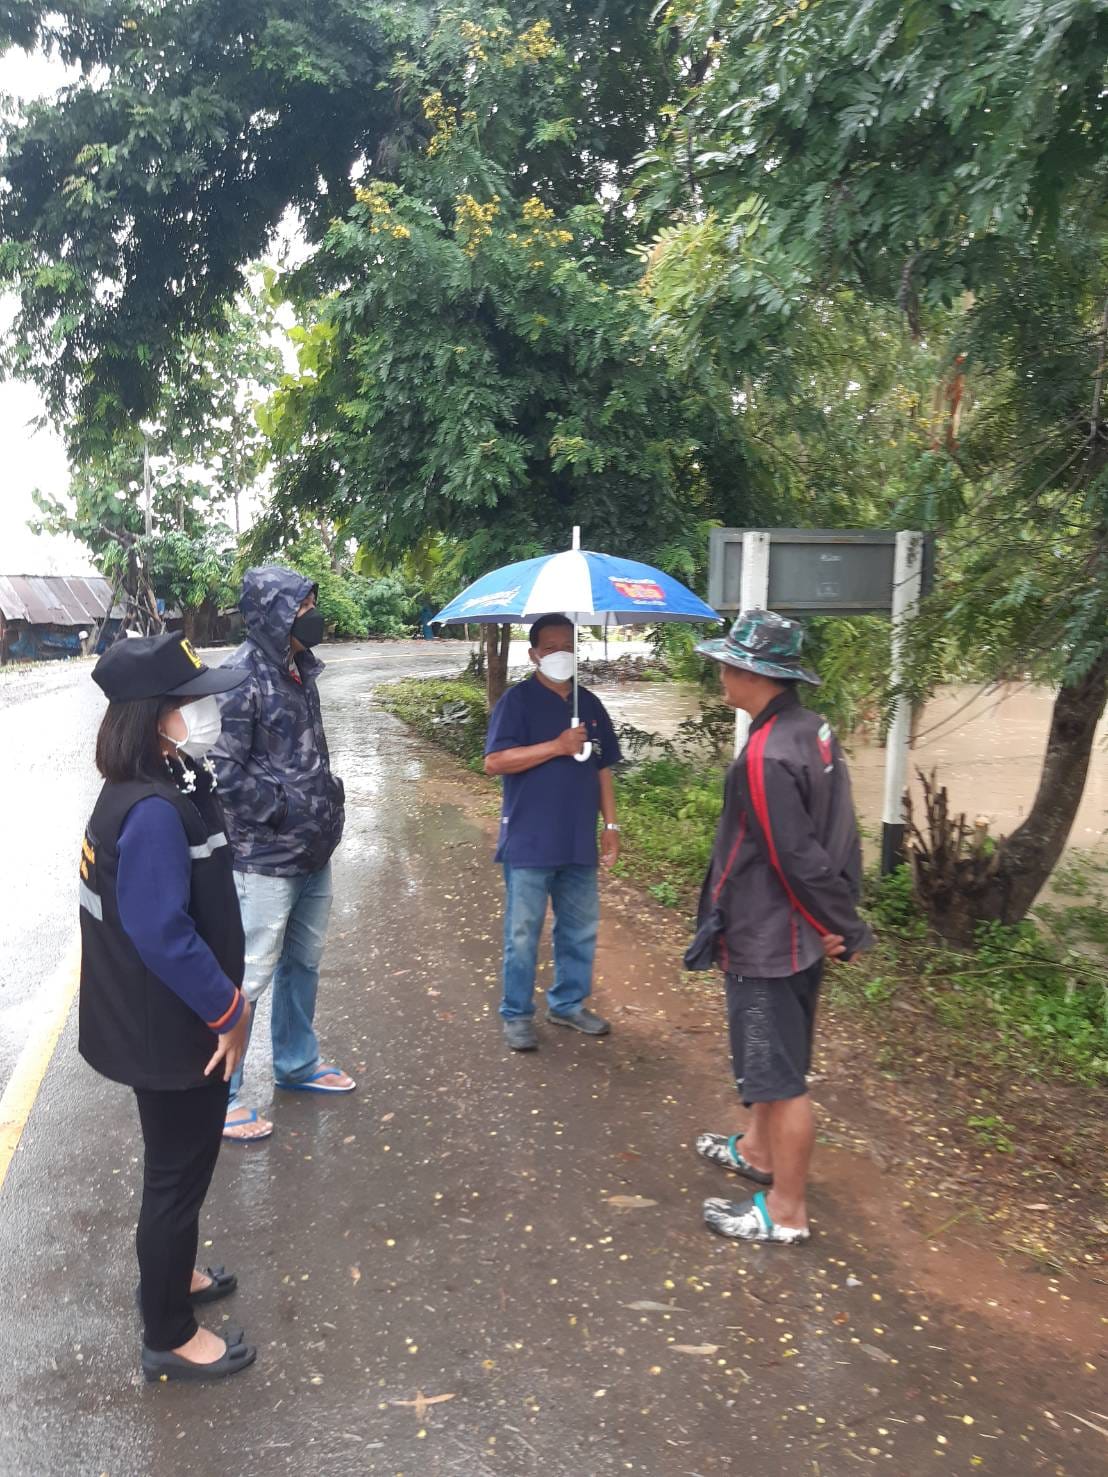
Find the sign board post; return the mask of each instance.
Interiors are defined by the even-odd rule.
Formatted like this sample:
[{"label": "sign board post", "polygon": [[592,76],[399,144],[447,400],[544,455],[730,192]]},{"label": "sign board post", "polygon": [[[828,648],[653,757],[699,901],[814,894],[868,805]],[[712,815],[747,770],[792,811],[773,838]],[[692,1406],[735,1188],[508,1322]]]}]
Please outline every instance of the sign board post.
[{"label": "sign board post", "polygon": [[[743,534],[740,609],[768,609],[769,583],[770,536],[768,532],[747,530]],[[735,709],[735,756],[740,753],[747,739],[751,721],[749,716],[743,709]]]},{"label": "sign board post", "polygon": [[911,724],[911,705],[903,691],[905,638],[907,626],[917,613],[922,587],[924,539],[918,532],[899,532],[896,541],[891,616],[891,686],[895,696],[893,713],[887,736],[881,854],[881,871],[884,876],[892,871],[903,858],[905,827],[904,797],[906,786]]},{"label": "sign board post", "polygon": [[[736,614],[743,609],[770,609],[787,616],[888,614],[892,621],[890,677],[896,699],[887,740],[881,851],[881,872],[890,872],[901,861],[905,829],[904,796],[907,773],[911,718],[910,704],[902,693],[906,626],[915,615],[924,586],[929,542],[922,533],[878,530],[762,530],[714,529],[711,534],[709,603],[722,614]],[[749,732],[749,715],[736,711],[735,753],[740,753]]]}]

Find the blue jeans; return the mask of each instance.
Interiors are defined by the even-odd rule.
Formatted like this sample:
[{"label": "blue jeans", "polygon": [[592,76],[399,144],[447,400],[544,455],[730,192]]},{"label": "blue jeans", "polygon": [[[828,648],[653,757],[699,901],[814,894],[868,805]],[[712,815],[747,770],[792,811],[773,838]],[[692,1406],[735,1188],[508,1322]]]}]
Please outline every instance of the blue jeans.
[{"label": "blue jeans", "polygon": [[547,1008],[556,1013],[568,1013],[590,995],[599,921],[598,869],[594,867],[527,868],[505,865],[506,897],[505,911],[502,1018],[532,1017],[537,952],[549,898],[553,908],[554,985],[547,992]]},{"label": "blue jeans", "polygon": [[[329,861],[320,871],[288,877],[234,872],[245,936],[245,970],[243,990],[253,1005],[273,982],[271,1026],[274,1075],[279,1084],[305,1082],[320,1066],[318,1043],[313,1026],[321,961],[332,902],[331,867]],[[243,1082],[243,1062],[230,1079],[230,1106],[237,1105]]]}]

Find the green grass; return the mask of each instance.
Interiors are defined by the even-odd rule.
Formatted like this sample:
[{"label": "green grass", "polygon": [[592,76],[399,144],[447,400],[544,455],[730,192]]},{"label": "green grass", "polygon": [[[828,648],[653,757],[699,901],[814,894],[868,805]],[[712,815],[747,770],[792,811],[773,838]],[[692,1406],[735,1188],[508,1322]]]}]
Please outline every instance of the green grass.
[{"label": "green grass", "polygon": [[888,878],[868,877],[866,907],[879,941],[865,971],[846,971],[839,978],[860,1005],[885,1010],[897,998],[916,1008],[926,1006],[927,1014],[973,1052],[987,1054],[997,1065],[1040,1079],[1056,1074],[1091,1083],[1108,1079],[1108,972],[1104,960],[1065,947],[1029,919],[1015,926],[982,924],[973,952],[956,951],[935,940],[915,902],[908,867],[901,867]]},{"label": "green grass", "polygon": [[470,677],[438,679],[408,679],[378,687],[376,696],[382,707],[401,719],[416,731],[442,747],[461,760],[472,770],[481,772],[487,719],[483,686]]},{"label": "green grass", "polygon": [[616,776],[616,793],[622,831],[622,853],[618,872],[646,886],[659,902],[675,907],[692,903],[711,855],[712,842],[721,802],[721,779],[671,758],[648,760]]}]

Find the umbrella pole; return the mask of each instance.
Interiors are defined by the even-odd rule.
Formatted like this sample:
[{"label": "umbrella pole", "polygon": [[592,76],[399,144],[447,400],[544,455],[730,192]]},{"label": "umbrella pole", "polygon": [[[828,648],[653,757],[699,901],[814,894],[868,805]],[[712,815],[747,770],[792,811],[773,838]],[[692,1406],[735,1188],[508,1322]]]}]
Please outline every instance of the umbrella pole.
[{"label": "umbrella pole", "polygon": [[573,653],[574,659],[573,682],[573,726],[577,726],[579,722],[579,678],[578,674],[579,652],[579,627],[576,615],[573,622],[574,636],[574,648]]}]

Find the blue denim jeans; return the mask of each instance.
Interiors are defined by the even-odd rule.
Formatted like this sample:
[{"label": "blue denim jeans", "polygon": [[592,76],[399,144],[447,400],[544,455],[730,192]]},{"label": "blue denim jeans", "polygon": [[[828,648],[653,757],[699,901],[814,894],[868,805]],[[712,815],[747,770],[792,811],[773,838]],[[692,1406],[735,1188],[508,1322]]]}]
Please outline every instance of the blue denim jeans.
[{"label": "blue denim jeans", "polygon": [[[279,1083],[305,1082],[320,1066],[318,1044],[313,1025],[321,961],[332,902],[331,863],[318,872],[281,877],[235,871],[235,879],[245,935],[245,970],[243,990],[253,1005],[272,983],[271,1027],[274,1076]],[[236,1106],[242,1089],[243,1067],[241,1062],[230,1080],[230,1106]]]},{"label": "blue denim jeans", "polygon": [[547,993],[547,1009],[564,1014],[580,1004],[590,995],[599,921],[598,870],[594,867],[529,868],[504,866],[506,890],[503,978],[503,997],[499,1012],[505,1020],[534,1015],[533,997],[538,946],[549,900],[553,908],[554,983]]}]

